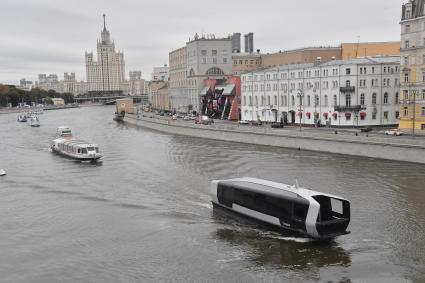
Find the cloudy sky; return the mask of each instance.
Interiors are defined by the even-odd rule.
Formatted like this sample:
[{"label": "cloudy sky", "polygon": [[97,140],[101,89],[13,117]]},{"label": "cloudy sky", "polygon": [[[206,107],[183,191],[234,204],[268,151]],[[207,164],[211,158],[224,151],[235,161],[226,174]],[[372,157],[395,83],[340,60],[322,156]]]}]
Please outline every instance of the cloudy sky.
[{"label": "cloudy sky", "polygon": [[184,46],[185,42],[196,33],[213,33],[217,36],[224,36],[236,32],[245,33],[254,32],[254,47],[264,52],[271,52],[309,46],[337,45],[342,42],[357,42],[358,38],[362,41],[394,41],[400,38],[399,22],[401,13],[402,0],[265,0],[261,1],[243,0],[173,0],[154,1],[150,0],[118,0],[112,1],[90,0],[0,0],[0,83],[17,83],[21,77],[34,81],[39,73],[57,73],[61,79],[64,72],[75,72],[78,80],[85,80],[84,51],[95,51],[96,43],[103,25],[102,13],[107,14],[107,25],[117,49],[124,51],[126,64],[126,73],[131,70],[142,70],[144,78],[149,79],[153,67],[168,64],[168,54],[171,50]]}]

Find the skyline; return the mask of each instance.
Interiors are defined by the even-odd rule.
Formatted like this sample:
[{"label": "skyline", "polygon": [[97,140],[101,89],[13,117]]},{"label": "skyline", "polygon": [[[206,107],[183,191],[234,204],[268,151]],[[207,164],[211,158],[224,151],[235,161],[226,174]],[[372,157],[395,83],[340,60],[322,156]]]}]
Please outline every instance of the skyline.
[{"label": "skyline", "polygon": [[[168,65],[168,52],[181,47],[196,33],[214,34],[218,37],[224,37],[235,32],[245,33],[254,32],[254,49],[260,49],[263,54],[311,46],[335,46],[345,42],[357,42],[358,38],[363,42],[400,41],[400,24],[402,0],[378,0],[372,2],[364,0],[346,2],[334,0],[328,0],[323,3],[308,1],[302,6],[294,2],[270,0],[261,5],[248,5],[240,0],[229,3],[219,0],[215,6],[227,8],[214,10],[206,17],[204,7],[199,1],[186,1],[182,4],[167,0],[160,3],[150,3],[125,1],[118,4],[113,2],[92,1],[88,3],[78,0],[70,7],[59,1],[46,0],[36,4],[28,0],[12,1],[8,0],[0,2],[0,35],[3,39],[0,48],[0,83],[8,83],[17,84],[20,78],[35,81],[39,73],[56,73],[61,78],[64,72],[75,72],[78,81],[85,80],[84,53],[96,50],[96,42],[103,27],[103,12],[107,15],[107,27],[116,45],[116,49],[125,52],[126,78],[129,71],[141,70],[144,78],[149,80],[153,67]],[[300,14],[304,16],[298,25],[293,24],[300,21]],[[304,9],[307,4],[310,8]]]}]

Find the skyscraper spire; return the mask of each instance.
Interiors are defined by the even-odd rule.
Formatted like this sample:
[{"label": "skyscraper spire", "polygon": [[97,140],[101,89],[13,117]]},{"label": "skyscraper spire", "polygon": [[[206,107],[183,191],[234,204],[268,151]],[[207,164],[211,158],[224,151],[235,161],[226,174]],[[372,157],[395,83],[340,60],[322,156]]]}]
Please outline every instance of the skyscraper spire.
[{"label": "skyscraper spire", "polygon": [[104,22],[104,31],[106,31],[106,16],[107,15],[103,14]]}]

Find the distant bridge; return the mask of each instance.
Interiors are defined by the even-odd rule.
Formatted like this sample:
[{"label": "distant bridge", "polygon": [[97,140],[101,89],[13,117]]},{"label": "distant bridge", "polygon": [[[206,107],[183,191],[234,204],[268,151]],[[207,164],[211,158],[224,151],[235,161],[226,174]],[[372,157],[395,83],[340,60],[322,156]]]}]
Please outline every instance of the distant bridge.
[{"label": "distant bridge", "polygon": [[100,102],[106,104],[114,104],[117,99],[129,98],[133,98],[134,103],[148,103],[148,95],[146,94],[147,95],[133,96],[118,95],[102,96],[98,96],[76,97],[74,98],[75,102],[82,103],[87,102],[91,102],[95,103],[96,102]]}]

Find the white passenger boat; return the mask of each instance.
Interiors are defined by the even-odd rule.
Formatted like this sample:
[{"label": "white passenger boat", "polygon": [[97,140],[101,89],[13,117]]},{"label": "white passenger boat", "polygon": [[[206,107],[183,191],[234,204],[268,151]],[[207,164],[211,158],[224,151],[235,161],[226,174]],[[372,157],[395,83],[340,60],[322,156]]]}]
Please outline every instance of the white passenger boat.
[{"label": "white passenger boat", "polygon": [[29,121],[29,125],[32,127],[40,127],[40,122],[38,117],[36,116],[32,116]]},{"label": "white passenger boat", "polygon": [[6,175],[6,171],[2,169],[0,169],[0,176],[5,176]]},{"label": "white passenger boat", "polygon": [[72,135],[70,128],[65,126],[58,127],[57,133],[58,137],[52,141],[51,148],[52,152],[80,161],[96,161],[100,159],[103,155],[99,152],[99,148],[97,144],[89,143],[81,140],[75,139]]},{"label": "white passenger boat", "polygon": [[292,186],[259,179],[249,178],[239,178],[241,179],[221,180],[212,181],[211,187],[212,201],[214,207],[219,207],[273,226],[281,230],[295,232],[296,234],[318,239],[330,239],[340,235],[348,234],[347,228],[350,221],[350,202],[340,197],[314,191],[303,188],[299,188],[298,185]]}]

